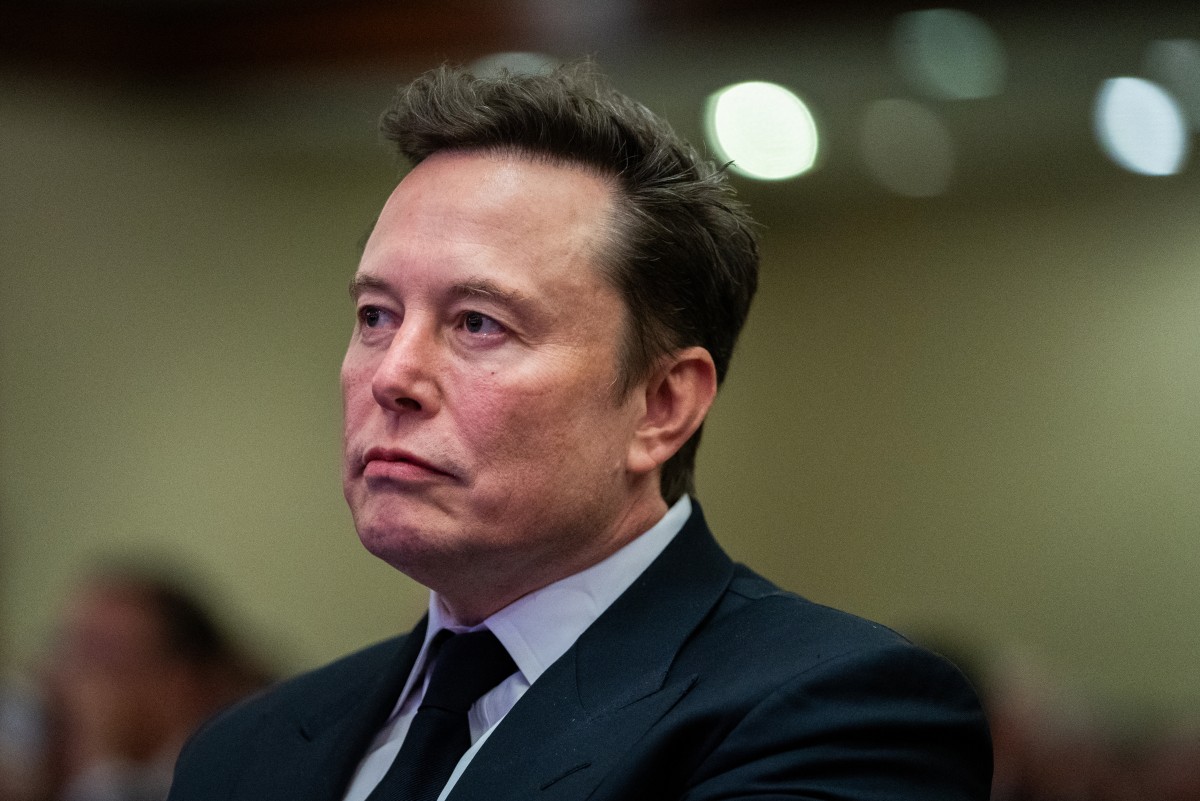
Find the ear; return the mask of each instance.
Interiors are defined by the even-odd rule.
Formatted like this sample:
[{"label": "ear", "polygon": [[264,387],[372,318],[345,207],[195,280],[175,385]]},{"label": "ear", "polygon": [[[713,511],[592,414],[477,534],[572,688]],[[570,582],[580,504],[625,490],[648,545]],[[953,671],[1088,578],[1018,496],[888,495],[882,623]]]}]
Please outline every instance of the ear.
[{"label": "ear", "polygon": [[627,466],[631,473],[643,474],[653,471],[674,455],[701,425],[716,395],[717,385],[715,365],[709,352],[702,347],[694,346],[672,353],[662,361],[644,386],[644,412],[630,445]]}]

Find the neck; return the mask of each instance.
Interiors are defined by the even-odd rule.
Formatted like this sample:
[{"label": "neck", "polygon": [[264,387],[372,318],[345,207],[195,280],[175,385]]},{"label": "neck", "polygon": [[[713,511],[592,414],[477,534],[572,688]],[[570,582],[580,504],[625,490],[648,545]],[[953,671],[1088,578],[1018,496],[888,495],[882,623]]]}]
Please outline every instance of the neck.
[{"label": "neck", "polygon": [[[651,502],[631,508],[612,525],[605,527],[608,533],[583,537],[565,538],[561,552],[527,560],[515,568],[498,569],[494,559],[480,570],[460,570],[455,572],[454,581],[436,589],[440,601],[456,623],[465,626],[474,626],[524,596],[562,579],[580,572],[604,560],[650,529],[666,514],[668,506],[657,494]],[[579,547],[582,541],[588,547]],[[470,576],[469,584],[463,581]]]}]

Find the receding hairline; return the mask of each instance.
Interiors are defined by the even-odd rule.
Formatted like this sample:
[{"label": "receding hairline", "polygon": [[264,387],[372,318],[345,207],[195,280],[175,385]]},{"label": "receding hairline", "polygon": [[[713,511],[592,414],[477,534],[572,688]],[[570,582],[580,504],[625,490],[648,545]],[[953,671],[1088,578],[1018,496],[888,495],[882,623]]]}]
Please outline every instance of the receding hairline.
[{"label": "receding hairline", "polygon": [[426,160],[436,157],[457,155],[523,161],[578,171],[607,183],[618,196],[623,188],[620,170],[588,159],[524,144],[508,142],[482,145],[467,145],[442,147],[416,158],[408,159],[409,167],[401,177],[401,181],[410,172]]},{"label": "receding hairline", "polygon": [[[622,226],[617,225],[615,218],[621,216],[621,199],[628,196],[619,170],[606,167],[583,158],[577,158],[524,145],[503,143],[492,145],[449,146],[431,151],[417,158],[406,158],[406,167],[401,173],[393,191],[419,166],[430,158],[446,155],[478,156],[484,158],[507,159],[551,166],[576,171],[599,180],[609,191],[609,218],[605,224],[605,238],[610,245],[615,245]],[[357,251],[361,257],[386,205],[385,200],[379,211],[366,227],[357,242]],[[352,280],[350,288],[352,296],[355,288]]]}]

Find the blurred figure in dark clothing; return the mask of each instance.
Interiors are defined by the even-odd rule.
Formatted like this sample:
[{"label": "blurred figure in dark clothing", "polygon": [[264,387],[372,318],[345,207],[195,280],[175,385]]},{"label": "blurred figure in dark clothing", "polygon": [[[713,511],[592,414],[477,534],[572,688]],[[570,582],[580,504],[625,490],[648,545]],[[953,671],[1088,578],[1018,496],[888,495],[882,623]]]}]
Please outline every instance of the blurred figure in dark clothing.
[{"label": "blurred figure in dark clothing", "polygon": [[994,768],[991,801],[1200,801],[1200,718],[1175,719],[1161,711],[1117,714],[1085,696],[1033,655],[1017,648],[994,648],[986,658],[984,648],[966,648],[952,637],[927,635],[921,639],[930,647],[950,657],[969,677],[979,692],[988,717],[994,749]]},{"label": "blurred figure in dark clothing", "polygon": [[166,797],[176,756],[189,734],[213,712],[267,683],[266,673],[250,664],[233,646],[207,609],[193,596],[172,582],[134,569],[107,569],[85,580],[67,601],[58,642],[43,673],[47,752],[44,767],[46,797],[58,801],[159,801]]}]

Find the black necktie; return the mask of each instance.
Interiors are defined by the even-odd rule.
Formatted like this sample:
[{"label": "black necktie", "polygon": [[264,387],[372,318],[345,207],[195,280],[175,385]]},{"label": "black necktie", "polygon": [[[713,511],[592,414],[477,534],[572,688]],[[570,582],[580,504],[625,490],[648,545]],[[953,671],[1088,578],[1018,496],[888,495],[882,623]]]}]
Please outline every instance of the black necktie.
[{"label": "black necktie", "polygon": [[435,637],[434,647],[440,646],[427,689],[395,760],[379,784],[368,797],[366,801],[435,801],[462,756],[471,745],[467,713],[476,700],[514,672],[517,668],[503,646],[489,630],[483,630],[457,635],[444,630]]}]

